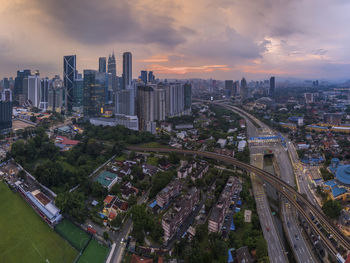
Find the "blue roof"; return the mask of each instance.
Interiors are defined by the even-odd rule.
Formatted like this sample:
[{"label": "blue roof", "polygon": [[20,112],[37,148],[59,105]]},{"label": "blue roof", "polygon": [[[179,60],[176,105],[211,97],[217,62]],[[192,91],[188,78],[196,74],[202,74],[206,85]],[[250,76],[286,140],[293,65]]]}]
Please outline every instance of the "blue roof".
[{"label": "blue roof", "polygon": [[267,140],[276,139],[280,139],[280,137],[278,136],[266,136],[262,137],[250,137],[250,140]]},{"label": "blue roof", "polygon": [[330,180],[325,182],[324,183],[324,184],[332,188],[338,185],[337,184],[334,180]]},{"label": "blue roof", "polygon": [[335,198],[347,192],[348,191],[344,188],[340,187],[337,186],[337,187],[332,188],[332,194],[334,198]]},{"label": "blue roof", "polygon": [[321,126],[315,125],[308,125],[306,126],[310,128],[314,128],[328,130],[328,127]]},{"label": "blue roof", "polygon": [[232,248],[228,250],[228,263],[230,263],[234,262],[232,255],[232,251],[234,251],[234,248]]},{"label": "blue roof", "polygon": [[231,231],[235,231],[237,229],[235,227],[233,217],[232,220],[230,228]]},{"label": "blue roof", "polygon": [[342,183],[348,185],[350,185],[350,165],[341,165],[337,167],[336,172],[336,179]]},{"label": "blue roof", "polygon": [[149,206],[152,208],[153,208],[157,205],[157,201],[156,200],[152,202]]},{"label": "blue roof", "polygon": [[49,220],[53,220],[55,217],[55,215],[54,215],[50,212],[38,201],[37,200],[32,194],[31,192],[27,192],[26,194],[29,199],[39,208],[41,212],[45,214],[45,215]]},{"label": "blue roof", "polygon": [[235,212],[239,212],[240,210],[239,206],[238,208],[237,206],[235,209]]},{"label": "blue roof", "polygon": [[237,203],[237,205],[242,205],[242,201],[240,200],[238,200]]}]

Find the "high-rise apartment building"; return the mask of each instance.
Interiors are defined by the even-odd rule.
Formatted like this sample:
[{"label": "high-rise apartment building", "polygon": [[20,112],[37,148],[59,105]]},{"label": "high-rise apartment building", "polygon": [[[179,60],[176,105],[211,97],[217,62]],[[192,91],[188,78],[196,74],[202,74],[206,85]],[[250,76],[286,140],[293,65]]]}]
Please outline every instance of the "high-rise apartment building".
[{"label": "high-rise apartment building", "polygon": [[74,97],[73,93],[74,81],[75,81],[77,72],[76,67],[76,55],[71,55],[67,56],[64,56],[63,65],[63,80],[64,86],[66,90],[66,108],[68,111],[72,111],[72,109],[74,102]]},{"label": "high-rise apartment building", "polygon": [[125,52],[123,55],[123,89],[128,89],[126,88],[131,87],[132,81],[132,56],[131,52]]},{"label": "high-rise apartment building", "polygon": [[171,83],[165,85],[166,97],[166,116],[171,117],[184,115],[184,86],[180,83]]},{"label": "high-rise apartment building", "polygon": [[10,89],[5,89],[4,91],[0,93],[0,131],[10,129],[12,126],[12,93]]},{"label": "high-rise apartment building", "polygon": [[192,85],[190,83],[186,83],[185,85],[184,83],[184,110],[187,111],[191,111],[192,99]]},{"label": "high-rise apartment building", "polygon": [[166,116],[165,114],[166,104],[166,93],[164,88],[154,88],[154,120],[161,121],[165,120]]},{"label": "high-rise apartment building", "polygon": [[145,131],[149,126],[150,128],[150,123],[154,122],[154,88],[150,86],[138,86],[136,104],[136,112],[139,119],[139,129]]},{"label": "high-rise apartment building", "polygon": [[99,72],[104,73],[106,73],[106,57],[100,57],[99,60]]},{"label": "high-rise apartment building", "polygon": [[274,98],[275,94],[275,78],[273,75],[270,79],[270,83],[268,84],[270,84],[269,89],[269,97]]}]

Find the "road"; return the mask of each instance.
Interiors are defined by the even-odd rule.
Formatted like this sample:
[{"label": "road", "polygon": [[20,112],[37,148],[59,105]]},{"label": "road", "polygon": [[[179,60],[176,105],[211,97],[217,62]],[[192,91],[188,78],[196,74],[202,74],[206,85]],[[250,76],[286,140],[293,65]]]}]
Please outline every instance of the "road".
[{"label": "road", "polygon": [[[113,239],[116,245],[116,248],[112,256],[111,262],[113,263],[117,263],[121,262],[124,253],[125,247],[125,242],[121,242],[123,239],[126,240],[130,233],[132,228],[132,219],[128,218],[126,222],[124,223],[122,228],[120,229],[118,233]],[[148,191],[138,200],[137,204],[141,204],[145,202],[148,198],[149,191]]]},{"label": "road", "polygon": [[[304,237],[295,215],[296,215],[295,207],[294,209],[287,200],[283,199],[281,208],[284,221],[286,225],[286,229],[293,251],[297,261],[303,263],[309,263],[316,262],[314,259],[307,242]],[[291,186],[295,187],[295,177],[293,172],[293,168],[291,163],[287,152],[280,146],[274,151],[275,155],[276,161],[278,165],[280,177]]]},{"label": "road", "polygon": [[[274,262],[278,263],[283,262],[288,262],[283,244],[280,239],[276,225],[272,215],[268,201],[263,184],[262,180],[257,176],[253,173],[251,173],[251,179],[255,201],[256,203],[257,211],[265,240],[267,241],[268,251],[270,262]],[[260,147],[256,147],[249,145],[251,158],[250,157],[251,164],[262,169],[264,165],[264,160],[263,149]],[[247,116],[243,115],[246,121],[247,133],[247,137],[255,137],[259,136],[259,130],[251,121]],[[257,121],[256,124],[261,125]]]},{"label": "road", "polygon": [[[265,191],[262,180],[257,176],[253,173],[251,173],[251,178],[253,189],[253,191],[256,203],[257,211],[265,240],[267,241],[268,249],[268,253],[270,262],[274,262],[278,263],[283,262],[288,262],[283,245],[279,237],[278,231],[273,218]],[[251,164],[260,168],[261,169],[263,168],[264,156],[263,154],[253,154],[251,160]]]},{"label": "road", "polygon": [[310,188],[309,178],[308,178],[307,174],[304,173],[304,167],[300,161],[298,157],[298,155],[294,145],[291,141],[287,140],[287,145],[290,156],[296,176],[296,180],[298,181],[299,192],[305,194],[311,203],[312,203],[317,207],[319,207],[319,203],[317,201]]}]

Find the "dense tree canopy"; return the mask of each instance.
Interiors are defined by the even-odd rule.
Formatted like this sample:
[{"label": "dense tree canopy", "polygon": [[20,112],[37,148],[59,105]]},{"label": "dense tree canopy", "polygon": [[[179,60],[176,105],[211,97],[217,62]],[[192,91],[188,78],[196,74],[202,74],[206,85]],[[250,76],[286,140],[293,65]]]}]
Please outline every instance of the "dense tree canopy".
[{"label": "dense tree canopy", "polygon": [[323,204],[322,209],[325,214],[331,218],[334,219],[338,218],[340,215],[342,208],[339,202],[338,201],[329,199]]}]

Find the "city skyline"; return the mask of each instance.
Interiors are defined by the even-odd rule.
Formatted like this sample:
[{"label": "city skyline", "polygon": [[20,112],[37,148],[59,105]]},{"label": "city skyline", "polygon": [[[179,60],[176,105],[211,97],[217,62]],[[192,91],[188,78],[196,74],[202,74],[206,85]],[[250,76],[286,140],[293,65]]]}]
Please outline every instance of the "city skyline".
[{"label": "city skyline", "polygon": [[[115,1],[107,0],[103,4],[90,0],[84,1],[83,5],[80,0],[55,2],[57,1],[28,0],[14,1],[4,0],[0,10],[1,17],[0,56],[2,63],[0,70],[1,76],[14,76],[17,70],[27,68],[34,70],[39,69],[42,75],[53,76],[62,73],[62,56],[69,54],[77,54],[77,68],[81,73],[83,69],[98,69],[98,57],[105,56],[114,51],[116,55],[117,75],[121,77],[122,55],[125,51],[130,51],[134,56],[133,71],[152,70],[159,78],[196,78],[239,79],[243,76],[254,80],[273,75],[279,78],[348,79],[350,54],[348,47],[350,39],[346,33],[347,14],[350,10],[350,4],[342,0],[334,1],[320,0],[316,5],[314,1],[274,1],[270,0],[258,1],[251,0],[243,2],[221,0],[214,3],[210,1],[177,1],[175,5],[170,1],[156,2],[150,0],[131,3],[123,0]],[[152,5],[152,9],[145,8]]]}]

